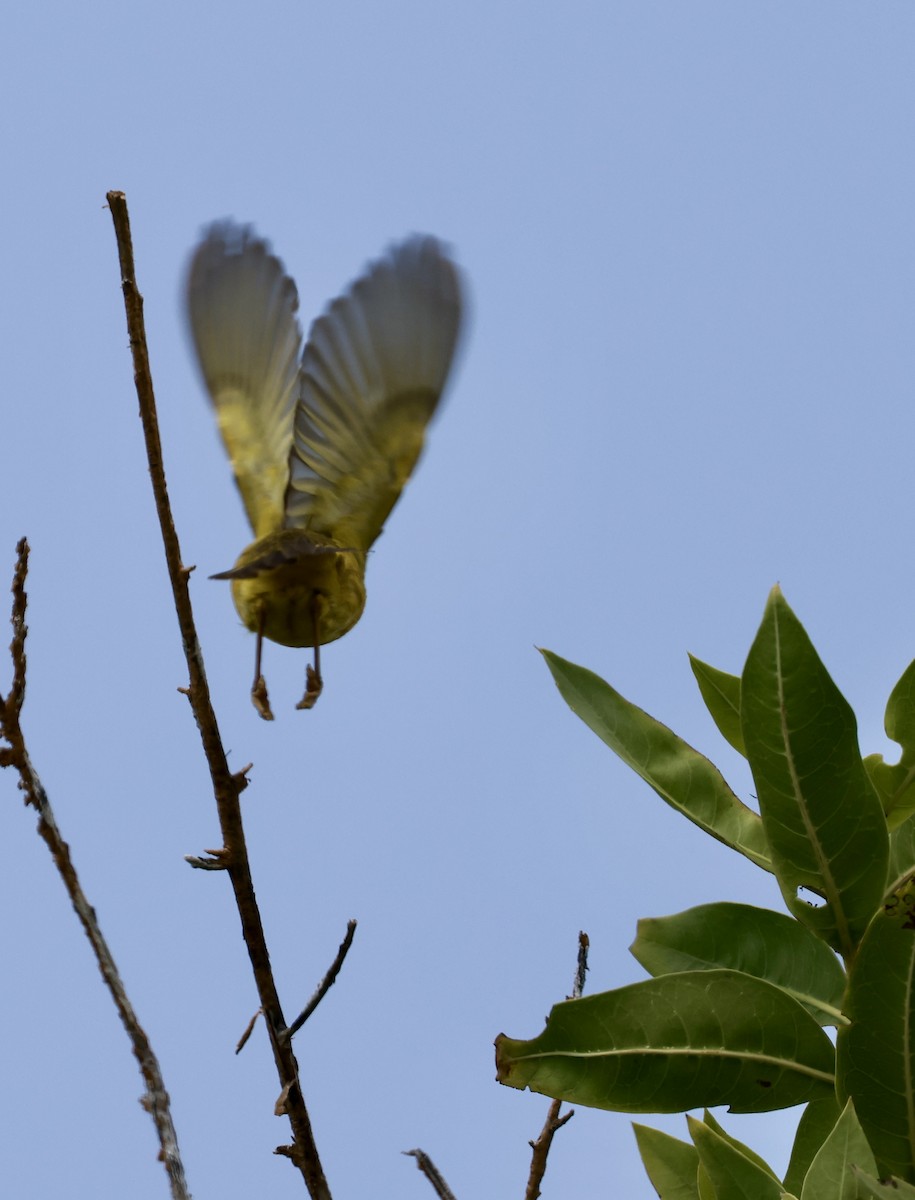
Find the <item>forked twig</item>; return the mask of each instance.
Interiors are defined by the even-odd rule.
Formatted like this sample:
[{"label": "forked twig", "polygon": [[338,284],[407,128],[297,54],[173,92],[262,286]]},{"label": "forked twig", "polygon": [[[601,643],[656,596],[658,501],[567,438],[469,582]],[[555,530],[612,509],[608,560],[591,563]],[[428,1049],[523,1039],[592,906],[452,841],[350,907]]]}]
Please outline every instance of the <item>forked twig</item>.
[{"label": "forked twig", "polygon": [[[334,983],[352,944],[357,924],[352,918],[347,924],[346,934],[331,965],[306,1006],[285,1032],[283,1036],[287,1039],[291,1039],[313,1013]],[[258,1017],[263,1015],[262,1009],[258,1009],[248,1023],[236,1046],[236,1054],[240,1053],[249,1039],[255,1027]],[[195,867],[201,865],[199,861],[189,859]]]},{"label": "forked twig", "polygon": [[89,903],[81,886],[67,844],[60,833],[48,796],[30,760],[20,722],[20,715],[25,695],[26,677],[25,642],[28,630],[25,622],[27,601],[25,586],[28,566],[29,546],[25,538],[18,542],[13,587],[12,622],[14,633],[10,649],[13,665],[13,682],[7,698],[0,697],[0,731],[9,746],[0,751],[0,765],[14,767],[19,775],[19,787],[25,794],[25,800],[38,814],[38,832],[48,846],[77,915],[94,951],[100,971],[130,1040],[144,1080],[146,1091],[141,1102],[153,1119],[160,1145],[160,1157],[168,1174],[173,1200],[190,1200],[170,1108],[170,1103],[156,1056],[130,1002],[93,908]]},{"label": "forked twig", "polygon": [[224,845],[219,860],[230,878],[281,1085],[277,1109],[289,1116],[295,1144],[276,1148],[276,1152],[290,1158],[301,1172],[312,1200],[331,1200],[300,1084],[298,1065],[294,1056],[272,972],[261,918],[254,894],[238,796],[248,782],[243,774],[230,772],[209,693],[188,590],[189,568],[183,566],[177,534],[169,506],[143,317],[143,302],[136,281],[126,197],[122,192],[112,191],[107,194],[117,240],[123,292],[138,398],[152,483],[189,677],[188,697],[199,730],[212,781]]},{"label": "forked twig", "polygon": [[538,1200],[541,1194],[540,1187],[546,1171],[548,1157],[555,1133],[570,1120],[574,1113],[574,1109],[570,1109],[564,1115],[560,1116],[562,1101],[555,1098],[550,1105],[546,1119],[538,1137],[529,1143],[532,1149],[532,1161],[527,1186],[525,1192],[525,1200]]},{"label": "forked twig", "polygon": [[[575,1113],[573,1108],[560,1117],[562,1101],[555,1098],[550,1105],[545,1122],[536,1140],[530,1142],[532,1153],[531,1166],[524,1200],[538,1200],[541,1194],[540,1187],[546,1171],[548,1158],[555,1133],[567,1123]],[[589,937],[584,931],[579,933],[577,963],[572,992],[568,999],[572,1000],[580,998],[583,992],[588,965]]]}]

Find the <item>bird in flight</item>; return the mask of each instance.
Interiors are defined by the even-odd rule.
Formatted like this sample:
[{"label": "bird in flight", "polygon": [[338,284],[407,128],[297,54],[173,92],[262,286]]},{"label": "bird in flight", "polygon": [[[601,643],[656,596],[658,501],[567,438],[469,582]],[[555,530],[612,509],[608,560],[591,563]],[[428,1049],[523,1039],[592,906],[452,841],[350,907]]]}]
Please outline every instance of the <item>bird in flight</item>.
[{"label": "bird in flight", "polygon": [[366,557],[418,460],[427,427],[444,390],[458,337],[462,308],[459,272],[440,243],[430,236],[413,236],[393,246],[313,322],[303,350],[296,285],[268,245],[248,228],[225,220],[207,229],[191,260],[187,289],[188,320],[200,367],[255,538],[232,567],[211,577],[230,580],[234,602],[243,624],[257,636],[252,701],[263,719],[273,719],[261,666],[263,638],[291,647],[314,647],[314,664],[307,667],[305,692],[297,708],[311,708],[323,689],[319,647],[344,635],[356,624],[364,609]]}]

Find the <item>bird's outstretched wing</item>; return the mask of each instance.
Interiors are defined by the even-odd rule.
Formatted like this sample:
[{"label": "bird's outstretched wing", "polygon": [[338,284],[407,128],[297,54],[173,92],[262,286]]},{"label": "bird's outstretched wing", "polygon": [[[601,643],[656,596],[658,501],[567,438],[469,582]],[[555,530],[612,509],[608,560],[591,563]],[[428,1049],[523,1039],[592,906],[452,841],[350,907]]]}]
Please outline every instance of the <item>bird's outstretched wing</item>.
[{"label": "bird's outstretched wing", "polygon": [[259,537],[282,527],[294,412],[298,398],[301,333],[296,313],[298,307],[297,288],[265,241],[257,239],[250,229],[227,221],[212,225],[191,260],[187,292],[190,329],[208,391],[215,407],[219,426],[253,531]]},{"label": "bird's outstretched wing", "polygon": [[460,285],[456,268],[435,239],[416,236],[392,248],[387,257],[369,266],[368,271],[313,324],[302,356],[300,396],[295,416],[285,520],[286,527],[309,529],[366,551],[382,528],[422,450],[425,430],[443,391],[458,335],[461,307]]}]

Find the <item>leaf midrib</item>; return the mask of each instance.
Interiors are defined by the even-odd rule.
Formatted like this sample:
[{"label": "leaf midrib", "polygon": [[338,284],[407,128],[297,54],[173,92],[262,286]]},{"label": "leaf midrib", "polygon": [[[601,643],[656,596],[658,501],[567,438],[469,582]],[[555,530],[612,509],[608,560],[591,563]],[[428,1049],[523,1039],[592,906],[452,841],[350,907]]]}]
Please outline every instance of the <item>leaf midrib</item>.
[{"label": "leaf midrib", "polygon": [[774,615],[774,632],[776,667],[776,678],[779,707],[779,717],[786,762],[796,803],[823,881],[825,896],[832,909],[843,954],[847,958],[853,950],[848,920],[841,899],[841,893],[835,881],[828,858],[823,849],[816,826],[812,822],[791,747],[791,736],[788,728],[782,665],[781,633],[779,615],[777,610]]}]

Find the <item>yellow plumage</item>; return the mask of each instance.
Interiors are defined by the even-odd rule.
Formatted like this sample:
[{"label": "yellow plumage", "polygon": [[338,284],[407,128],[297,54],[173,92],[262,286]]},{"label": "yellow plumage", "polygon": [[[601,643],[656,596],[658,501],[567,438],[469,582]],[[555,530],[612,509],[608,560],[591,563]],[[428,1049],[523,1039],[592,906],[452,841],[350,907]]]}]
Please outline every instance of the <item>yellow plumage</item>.
[{"label": "yellow plumage", "polygon": [[253,698],[262,716],[271,717],[260,666],[262,636],[289,646],[314,646],[316,660],[301,707],[311,707],[321,688],[317,647],[343,635],[357,622],[364,608],[366,553],[381,531],[422,450],[426,428],[444,388],[458,335],[462,307],[457,270],[435,239],[415,236],[393,247],[314,323],[302,353],[296,287],[278,259],[247,229],[225,221],[210,228],[192,258],[188,286],[189,324],[206,386],[256,540],[242,552],[233,568],[213,577],[231,579],[234,602],[244,624],[259,636]]}]

